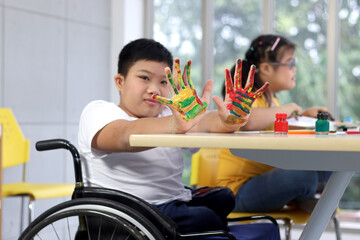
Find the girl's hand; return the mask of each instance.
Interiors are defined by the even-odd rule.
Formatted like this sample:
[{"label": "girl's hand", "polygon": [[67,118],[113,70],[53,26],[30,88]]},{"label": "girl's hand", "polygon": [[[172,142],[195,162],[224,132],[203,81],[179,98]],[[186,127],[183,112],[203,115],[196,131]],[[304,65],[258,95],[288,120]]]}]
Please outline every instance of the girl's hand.
[{"label": "girl's hand", "polygon": [[167,78],[170,83],[172,87],[170,90],[172,93],[173,98],[171,99],[166,98],[156,95],[152,95],[153,99],[166,104],[177,111],[183,119],[187,121],[193,119],[197,116],[205,112],[209,102],[209,97],[202,100],[196,93],[193,83],[190,76],[191,65],[191,61],[189,59],[184,69],[183,77],[181,76],[180,63],[179,59],[175,57],[175,67],[174,71],[176,75],[175,82],[169,67],[165,69]]},{"label": "girl's hand", "polygon": [[225,69],[225,74],[226,82],[225,80],[226,90],[225,103],[229,112],[227,117],[225,121],[228,124],[240,124],[246,122],[250,113],[253,102],[265,92],[269,85],[268,81],[259,89],[254,93],[251,91],[253,87],[254,83],[254,76],[256,68],[254,65],[251,66],[245,88],[242,88],[242,63],[240,59],[237,59],[234,77],[235,80],[234,85],[231,77],[229,69]]},{"label": "girl's hand", "polygon": [[282,110],[277,112],[282,112],[287,114],[287,117],[292,117],[293,115],[296,119],[297,120],[299,115],[303,115],[303,112],[301,107],[295,103],[291,103],[278,107]]},{"label": "girl's hand", "polygon": [[317,114],[320,112],[328,113],[328,109],[324,107],[312,107],[307,109],[302,113],[303,116],[314,117],[312,118],[317,118]]}]

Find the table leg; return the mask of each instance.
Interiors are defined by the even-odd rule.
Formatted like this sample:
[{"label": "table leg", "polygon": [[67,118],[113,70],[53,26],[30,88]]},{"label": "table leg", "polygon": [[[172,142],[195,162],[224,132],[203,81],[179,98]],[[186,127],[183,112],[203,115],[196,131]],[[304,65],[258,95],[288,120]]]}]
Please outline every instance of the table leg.
[{"label": "table leg", "polygon": [[354,172],[333,172],[314,210],[311,215],[309,220],[306,225],[299,239],[302,240],[316,239],[320,239],[321,236],[330,220],[333,213],[337,207],[340,200]]}]

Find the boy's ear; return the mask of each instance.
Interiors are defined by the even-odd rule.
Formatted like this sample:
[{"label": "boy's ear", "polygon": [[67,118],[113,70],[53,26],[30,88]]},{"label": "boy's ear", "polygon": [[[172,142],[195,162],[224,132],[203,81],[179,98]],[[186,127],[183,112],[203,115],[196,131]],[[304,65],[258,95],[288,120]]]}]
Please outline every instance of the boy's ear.
[{"label": "boy's ear", "polygon": [[114,79],[116,87],[118,90],[119,92],[122,89],[124,82],[125,79],[123,75],[122,74],[118,74],[114,76]]}]

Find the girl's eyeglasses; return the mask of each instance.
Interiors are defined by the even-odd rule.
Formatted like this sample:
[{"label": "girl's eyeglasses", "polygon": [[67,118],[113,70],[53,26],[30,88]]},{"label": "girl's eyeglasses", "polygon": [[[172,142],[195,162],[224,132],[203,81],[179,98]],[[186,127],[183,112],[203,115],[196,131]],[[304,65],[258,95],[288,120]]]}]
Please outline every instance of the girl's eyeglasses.
[{"label": "girl's eyeglasses", "polygon": [[295,66],[296,68],[296,59],[291,59],[288,63],[272,62],[267,62],[268,64],[278,66],[288,66],[290,70],[294,68]]}]

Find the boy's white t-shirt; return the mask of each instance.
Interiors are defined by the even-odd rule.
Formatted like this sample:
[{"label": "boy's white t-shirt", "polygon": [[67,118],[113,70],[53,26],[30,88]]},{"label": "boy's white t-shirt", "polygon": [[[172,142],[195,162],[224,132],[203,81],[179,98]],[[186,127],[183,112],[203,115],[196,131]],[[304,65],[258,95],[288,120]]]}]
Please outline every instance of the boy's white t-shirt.
[{"label": "boy's white t-shirt", "polygon": [[[192,199],[190,190],[184,188],[182,181],[182,175],[184,167],[183,154],[181,148],[171,148],[159,147],[144,151],[132,153],[128,152],[116,153],[109,153],[97,150],[91,147],[91,143],[93,138],[98,131],[111,122],[115,120],[122,119],[130,121],[136,120],[138,118],[131,117],[119,107],[113,103],[100,100],[96,100],[88,104],[84,109],[81,115],[78,136],[78,142],[82,165],[82,169],[85,185],[115,189],[129,193],[139,197],[153,204],[161,204],[169,201],[176,200],[188,201]],[[173,114],[166,105],[158,117],[163,117]]]}]

